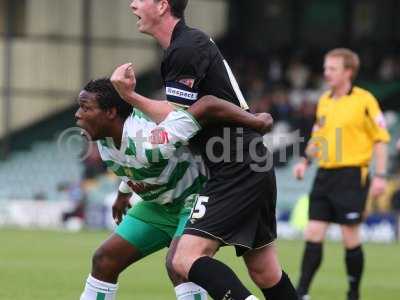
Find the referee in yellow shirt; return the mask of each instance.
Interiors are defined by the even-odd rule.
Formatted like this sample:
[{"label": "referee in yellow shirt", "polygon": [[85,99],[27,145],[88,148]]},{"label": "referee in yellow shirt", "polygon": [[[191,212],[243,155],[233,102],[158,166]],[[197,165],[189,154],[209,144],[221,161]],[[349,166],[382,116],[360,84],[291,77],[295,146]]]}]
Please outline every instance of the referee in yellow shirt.
[{"label": "referee in yellow shirt", "polygon": [[[310,196],[309,215],[309,221],[305,231],[305,237],[306,243],[301,268],[301,274],[297,289],[300,299],[310,299],[308,293],[311,282],[322,260],[323,243],[329,224],[333,222],[340,224],[345,252],[345,261],[349,285],[347,296],[348,300],[360,299],[359,287],[362,275],[364,263],[364,257],[361,245],[360,230],[368,192],[374,197],[381,195],[385,189],[386,181],[387,144],[390,138],[383,115],[374,96],[369,92],[352,84],[359,70],[360,62],[357,54],[348,49],[339,48],[330,51],[325,55],[324,70],[324,76],[331,90],[322,95],[318,103],[316,121],[311,138],[306,147],[306,155],[294,168],[294,176],[298,179],[302,179],[308,166],[313,159],[317,160],[319,166]],[[376,167],[370,184],[368,169],[373,153],[376,161]]]}]

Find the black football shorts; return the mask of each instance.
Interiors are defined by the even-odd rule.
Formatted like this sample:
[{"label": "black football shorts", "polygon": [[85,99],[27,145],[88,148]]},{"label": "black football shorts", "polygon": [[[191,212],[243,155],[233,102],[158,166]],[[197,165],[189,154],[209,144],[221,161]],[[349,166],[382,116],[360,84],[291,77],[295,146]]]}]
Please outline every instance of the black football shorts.
[{"label": "black football shorts", "polygon": [[[277,238],[276,223],[276,182],[273,167],[263,171],[252,167],[251,159],[245,159],[245,163],[235,163],[223,164],[217,173],[211,177],[198,197],[188,221],[184,233],[213,239],[220,241],[222,245],[234,245],[238,256],[243,255],[247,250],[265,247]],[[261,144],[257,149],[259,155],[265,154],[271,160],[268,150]]]},{"label": "black football shorts", "polygon": [[309,215],[309,220],[317,220],[331,222],[341,224],[358,224],[362,222],[363,214],[365,207],[368,194],[369,185],[368,170],[366,167],[343,167],[345,168],[327,169],[318,169],[313,185],[310,196]]}]

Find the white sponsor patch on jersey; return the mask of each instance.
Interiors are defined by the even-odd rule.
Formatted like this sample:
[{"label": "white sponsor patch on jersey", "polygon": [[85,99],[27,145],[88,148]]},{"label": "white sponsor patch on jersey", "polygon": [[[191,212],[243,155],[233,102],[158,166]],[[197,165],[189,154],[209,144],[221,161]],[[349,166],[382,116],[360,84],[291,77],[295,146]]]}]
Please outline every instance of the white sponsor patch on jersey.
[{"label": "white sponsor patch on jersey", "polygon": [[190,92],[180,89],[176,88],[168,87],[166,89],[166,95],[169,96],[173,96],[181,98],[188,100],[196,101],[198,97],[198,93]]},{"label": "white sponsor patch on jersey", "polygon": [[167,131],[164,128],[160,127],[151,131],[151,132],[150,142],[153,144],[165,144],[169,143],[169,135]]}]

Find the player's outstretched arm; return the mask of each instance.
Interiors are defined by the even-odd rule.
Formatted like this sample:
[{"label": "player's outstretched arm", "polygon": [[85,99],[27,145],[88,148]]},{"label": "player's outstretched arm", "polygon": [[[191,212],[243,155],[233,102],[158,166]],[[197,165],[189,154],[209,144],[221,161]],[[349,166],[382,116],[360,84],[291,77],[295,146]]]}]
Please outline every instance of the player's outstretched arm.
[{"label": "player's outstretched arm", "polygon": [[127,102],[144,113],[151,118],[154,122],[159,123],[165,119],[169,113],[173,111],[173,107],[166,101],[162,101],[150,99],[139,94],[135,92],[136,83],[136,79],[132,63],[126,63],[116,68],[112,75],[110,79],[114,87],[122,98]]},{"label": "player's outstretched arm", "polygon": [[254,115],[227,101],[218,98],[214,96],[207,95],[201,98],[195,103],[188,108],[188,112],[190,112],[202,126],[214,123],[228,123],[250,128],[251,128],[263,134],[267,133],[271,130],[273,123],[273,119],[269,113],[263,113]]}]

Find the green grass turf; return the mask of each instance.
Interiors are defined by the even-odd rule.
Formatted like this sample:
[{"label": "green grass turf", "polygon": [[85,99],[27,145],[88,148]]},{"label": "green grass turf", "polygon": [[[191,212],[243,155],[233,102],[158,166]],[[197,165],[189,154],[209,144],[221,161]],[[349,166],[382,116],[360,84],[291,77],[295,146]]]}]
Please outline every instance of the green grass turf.
[{"label": "green grass turf", "polygon": [[[76,233],[37,231],[23,231],[8,229],[0,229],[0,300],[29,300],[33,299],[48,300],[78,300],[90,268],[91,255],[96,247],[109,234],[105,232],[86,232]],[[362,287],[363,300],[393,300],[400,299],[400,245],[384,245],[366,244],[365,251],[367,260],[366,271]],[[118,296],[118,300],[171,300],[175,299],[174,294],[164,270],[164,250],[136,264],[121,275]],[[325,247],[325,259],[313,285],[311,296],[316,300],[334,300],[345,299],[346,282],[343,260],[343,252],[340,244],[328,243]],[[293,280],[297,280],[301,254],[303,249],[303,243],[299,241],[280,241],[279,245],[281,262]],[[244,283],[262,299],[261,295],[250,281],[241,260],[236,258],[232,249],[225,248],[217,255],[221,260],[228,263],[237,273]]]}]

